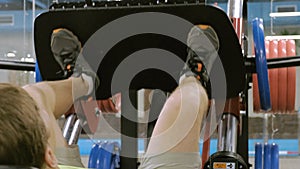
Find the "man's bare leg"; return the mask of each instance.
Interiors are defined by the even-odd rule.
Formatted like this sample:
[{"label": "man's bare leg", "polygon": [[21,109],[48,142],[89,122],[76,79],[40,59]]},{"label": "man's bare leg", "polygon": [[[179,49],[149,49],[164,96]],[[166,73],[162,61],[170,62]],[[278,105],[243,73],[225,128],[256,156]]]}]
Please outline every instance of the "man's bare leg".
[{"label": "man's bare leg", "polygon": [[57,118],[61,117],[72,105],[76,99],[87,94],[89,87],[88,83],[80,77],[72,77],[66,80],[52,81],[46,81],[33,84],[27,85],[23,87],[36,102],[39,108],[41,117],[43,118],[45,124],[50,135],[49,139],[49,143],[52,149],[54,149],[67,146],[65,139],[64,139],[60,128],[57,123]]},{"label": "man's bare leg", "polygon": [[201,121],[208,108],[208,99],[211,95],[210,89],[209,74],[213,64],[218,55],[219,43],[217,35],[213,28],[208,25],[198,25],[191,28],[187,39],[188,53],[184,67],[180,74],[180,83],[178,87],[167,100],[161,112],[149,143],[148,149],[141,163],[140,168],[143,169],[162,168],[167,169],[167,168],[178,169],[184,168],[189,169],[198,169],[201,165],[201,161],[199,153],[199,145]]},{"label": "man's bare leg", "polygon": [[158,155],[167,152],[199,152],[199,147],[200,131],[201,123],[203,115],[207,112],[208,104],[208,100],[207,95],[205,90],[200,83],[196,78],[191,76],[186,78],[181,82],[179,86],[172,94],[168,99],[165,104],[161,112],[152,135],[146,154],[147,156]]}]

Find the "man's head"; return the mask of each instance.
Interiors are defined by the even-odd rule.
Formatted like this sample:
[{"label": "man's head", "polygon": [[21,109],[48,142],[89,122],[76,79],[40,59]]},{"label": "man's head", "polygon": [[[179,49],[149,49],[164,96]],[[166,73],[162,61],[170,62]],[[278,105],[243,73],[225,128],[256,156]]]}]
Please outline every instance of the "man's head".
[{"label": "man's head", "polygon": [[51,50],[55,59],[59,64],[61,68],[65,71],[67,69],[72,69],[75,65],[76,60],[81,50],[81,44],[76,35],[73,34],[70,30],[63,28],[60,28],[53,30],[51,37]]},{"label": "man's head", "polygon": [[26,91],[19,87],[14,86],[10,84],[0,84],[0,153],[0,165],[6,165],[29,166],[39,168],[43,168],[47,151],[48,135],[43,120],[39,114],[39,110],[34,100],[28,95]]}]

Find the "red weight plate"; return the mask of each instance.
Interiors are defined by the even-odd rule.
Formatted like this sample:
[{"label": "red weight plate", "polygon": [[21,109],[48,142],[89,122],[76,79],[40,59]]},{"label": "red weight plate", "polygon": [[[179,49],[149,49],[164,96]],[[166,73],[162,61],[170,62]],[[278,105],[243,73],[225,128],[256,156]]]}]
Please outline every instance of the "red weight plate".
[{"label": "red weight plate", "polygon": [[257,74],[253,74],[252,79],[253,77],[253,103],[254,107],[252,108],[254,108],[254,112],[259,112],[260,110],[260,103],[259,94],[258,87]]},{"label": "red weight plate", "polygon": [[[295,112],[295,106],[296,88],[296,67],[288,67],[287,70],[287,90],[287,111],[291,113]],[[295,40],[288,40],[286,44],[287,56],[296,56],[296,52]]]},{"label": "red weight plate", "polygon": [[[272,112],[274,113],[278,112],[278,69],[270,69],[269,72],[270,86],[270,90],[272,105]],[[278,56],[278,41],[276,40],[271,40],[269,46],[269,56],[266,57],[270,58],[277,58]]]},{"label": "red weight plate", "polygon": [[[279,68],[278,71],[278,107],[280,113],[286,113],[287,107],[287,68]],[[286,40],[279,40],[278,43],[278,57],[286,57]]]}]

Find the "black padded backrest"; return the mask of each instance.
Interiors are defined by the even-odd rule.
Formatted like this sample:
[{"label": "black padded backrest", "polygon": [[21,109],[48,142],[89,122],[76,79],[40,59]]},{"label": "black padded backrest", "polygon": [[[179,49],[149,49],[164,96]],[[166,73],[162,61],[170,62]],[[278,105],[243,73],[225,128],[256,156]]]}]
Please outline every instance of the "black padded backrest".
[{"label": "black padded backrest", "polygon": [[[190,4],[188,5],[160,5],[138,7],[140,6],[78,9],[51,10],[40,15],[35,19],[34,28],[34,37],[35,51],[41,74],[44,80],[55,80],[60,79],[57,74],[59,68],[52,56],[50,48],[50,37],[53,29],[62,27],[67,28],[74,32],[82,43],[84,45],[91,36],[100,28],[104,26],[108,23],[116,19],[126,15],[144,12],[161,12],[174,15],[182,18],[194,24],[204,24],[211,25],[217,33],[220,41],[219,55],[226,73],[227,89],[227,98],[236,97],[244,88],[245,80],[245,68],[240,45],[233,27],[230,20],[224,11],[216,7],[198,4]],[[171,38],[154,34],[145,34],[138,36],[133,36],[126,39],[115,45],[107,54],[102,61],[100,67],[96,70],[102,83],[97,91],[97,98],[100,99],[111,96],[111,87],[112,75],[120,62],[129,55],[142,49],[151,48],[158,48],[170,51],[185,61],[187,52],[185,45]],[[177,87],[177,82],[166,73],[155,69],[149,69],[140,73],[131,82],[130,88],[135,89],[145,88],[158,89],[169,92],[173,91]],[[178,65],[173,67],[174,71],[179,73],[183,65]],[[122,31],[122,25],[120,25],[120,31]],[[120,91],[112,91],[114,93]]]}]

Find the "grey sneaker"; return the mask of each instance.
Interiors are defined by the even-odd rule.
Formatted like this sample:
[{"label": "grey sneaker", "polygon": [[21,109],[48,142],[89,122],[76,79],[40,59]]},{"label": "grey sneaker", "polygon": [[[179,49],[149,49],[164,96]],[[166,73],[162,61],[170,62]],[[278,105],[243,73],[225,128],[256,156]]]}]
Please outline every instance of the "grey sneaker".
[{"label": "grey sneaker", "polygon": [[61,71],[57,73],[62,73],[62,78],[67,78],[71,76],[75,77],[79,77],[80,75],[85,74],[93,79],[94,83],[94,90],[95,88],[96,90],[100,83],[97,75],[92,69],[81,54],[81,43],[77,37],[77,36],[73,34],[70,30],[64,28],[60,28],[54,30],[51,37],[51,50],[55,59],[60,66],[61,67]]},{"label": "grey sneaker", "polygon": [[188,50],[188,54],[186,62],[184,67],[181,73],[181,77],[183,76],[187,77],[190,76],[194,76],[200,81],[203,86],[207,91],[207,92],[210,97],[210,87],[209,74],[213,64],[218,55],[219,45],[219,40],[217,34],[211,26],[203,25],[199,25],[192,27],[188,35],[187,42]]},{"label": "grey sneaker", "polygon": [[61,28],[54,30],[51,36],[51,50],[55,59],[61,68],[62,76],[65,78],[70,76],[73,72],[77,58],[78,57],[81,50],[81,44],[77,37],[72,32],[67,29]]}]

